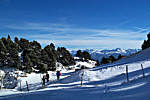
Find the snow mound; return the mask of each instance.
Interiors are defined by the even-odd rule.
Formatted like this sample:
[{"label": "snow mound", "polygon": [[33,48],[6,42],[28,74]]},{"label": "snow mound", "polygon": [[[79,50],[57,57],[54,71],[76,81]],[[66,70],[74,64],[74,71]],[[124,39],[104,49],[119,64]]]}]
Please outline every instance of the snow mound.
[{"label": "snow mound", "polygon": [[76,66],[80,66],[78,65],[83,66],[81,65],[88,67],[86,68],[91,68],[95,67],[96,62],[94,61],[89,60],[88,62],[77,61],[76,64]]}]

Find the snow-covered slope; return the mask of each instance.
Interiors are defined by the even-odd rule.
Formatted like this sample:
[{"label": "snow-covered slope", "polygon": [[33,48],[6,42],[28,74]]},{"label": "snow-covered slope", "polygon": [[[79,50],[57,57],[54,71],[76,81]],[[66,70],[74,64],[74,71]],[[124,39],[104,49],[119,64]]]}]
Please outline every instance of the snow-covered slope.
[{"label": "snow-covered slope", "polygon": [[[117,49],[107,50],[99,50],[89,49],[83,50],[81,51],[85,51],[89,52],[92,58],[92,59],[101,61],[102,57],[109,57],[111,55],[117,58],[119,54],[120,54],[124,56],[128,56],[132,54],[136,53],[140,51],[140,49],[127,49],[127,50],[119,48],[115,48]],[[73,56],[75,56],[76,52],[76,50],[72,50],[70,51]]]},{"label": "snow-covered slope", "polygon": [[[74,72],[73,70],[62,73],[62,75],[64,78],[59,81],[55,81],[54,83],[49,83],[47,84],[45,89],[32,90],[28,92],[23,91],[21,92],[17,90],[0,90],[0,99],[7,100],[36,100],[67,100],[149,100],[150,96],[150,90],[149,92],[150,86],[150,48],[147,49],[131,56],[132,57],[124,58],[114,63],[96,67],[96,68],[89,69],[85,69],[81,71],[78,71]],[[126,65],[128,65],[129,78],[129,82],[127,84],[126,75]],[[141,69],[141,64],[143,65],[144,69],[145,76],[143,79],[143,75]],[[81,82],[81,77],[83,74],[83,86],[80,86]],[[8,91],[9,93],[10,94],[14,94],[8,96]],[[31,85],[36,88],[36,85]]]},{"label": "snow-covered slope", "polygon": [[143,61],[150,61],[150,48],[148,48],[144,50],[132,55],[128,57],[125,57],[113,63],[106,64],[99,66],[100,68],[103,67],[107,67],[111,66],[111,67],[116,65],[120,65],[132,63],[137,63]]}]

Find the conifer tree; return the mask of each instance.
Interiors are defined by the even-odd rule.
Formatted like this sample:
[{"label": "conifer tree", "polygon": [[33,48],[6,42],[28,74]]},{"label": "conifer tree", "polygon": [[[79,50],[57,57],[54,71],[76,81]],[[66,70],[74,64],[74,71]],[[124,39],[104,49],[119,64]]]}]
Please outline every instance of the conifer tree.
[{"label": "conifer tree", "polygon": [[10,36],[9,34],[7,40],[11,40]]},{"label": "conifer tree", "polygon": [[150,31],[147,35],[148,40],[144,40],[144,41],[141,47],[142,49],[143,50],[150,47]]},{"label": "conifer tree", "polygon": [[17,37],[14,38],[15,43],[18,43],[19,41]]},{"label": "conifer tree", "polygon": [[109,59],[111,63],[115,61],[116,61],[115,57],[111,55],[110,57],[109,55]]},{"label": "conifer tree", "polygon": [[103,57],[101,61],[101,64],[105,64],[109,63],[108,59],[104,57]]},{"label": "conifer tree", "polygon": [[95,66],[99,66],[100,64],[98,60],[96,60],[96,62]]},{"label": "conifer tree", "polygon": [[118,60],[122,58],[123,57],[120,53],[117,59]]}]

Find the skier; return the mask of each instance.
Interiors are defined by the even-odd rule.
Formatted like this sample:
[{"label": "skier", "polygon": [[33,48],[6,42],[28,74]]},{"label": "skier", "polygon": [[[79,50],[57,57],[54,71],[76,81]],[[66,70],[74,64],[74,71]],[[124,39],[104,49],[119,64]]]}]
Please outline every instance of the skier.
[{"label": "skier", "polygon": [[46,75],[46,79],[48,83],[49,81],[49,75],[47,71]]},{"label": "skier", "polygon": [[60,75],[61,75],[60,71],[57,71],[56,76],[57,74],[57,80],[60,80]]},{"label": "skier", "polygon": [[44,89],[45,85],[45,74],[42,79],[42,86]]}]

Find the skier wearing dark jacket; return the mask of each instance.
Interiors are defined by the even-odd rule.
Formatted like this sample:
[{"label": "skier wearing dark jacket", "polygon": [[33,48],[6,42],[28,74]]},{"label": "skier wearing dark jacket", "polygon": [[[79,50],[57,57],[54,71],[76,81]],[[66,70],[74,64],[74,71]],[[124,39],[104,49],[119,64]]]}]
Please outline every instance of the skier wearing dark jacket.
[{"label": "skier wearing dark jacket", "polygon": [[45,74],[42,79],[42,87],[45,87]]},{"label": "skier wearing dark jacket", "polygon": [[57,71],[56,76],[57,74],[57,80],[60,80],[60,75],[61,75],[60,71]]},{"label": "skier wearing dark jacket", "polygon": [[49,75],[47,71],[46,75],[46,79],[48,83],[49,81]]}]

